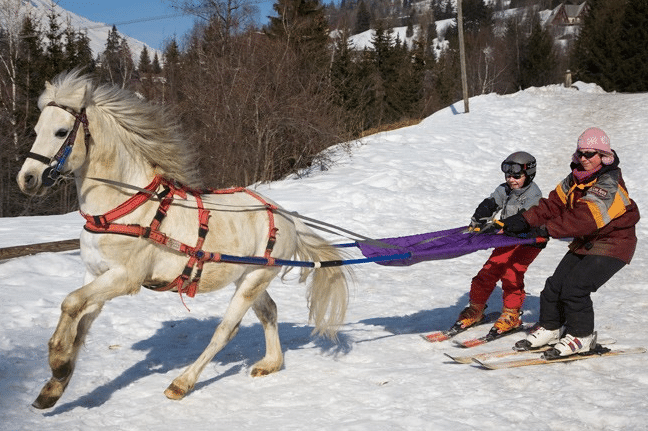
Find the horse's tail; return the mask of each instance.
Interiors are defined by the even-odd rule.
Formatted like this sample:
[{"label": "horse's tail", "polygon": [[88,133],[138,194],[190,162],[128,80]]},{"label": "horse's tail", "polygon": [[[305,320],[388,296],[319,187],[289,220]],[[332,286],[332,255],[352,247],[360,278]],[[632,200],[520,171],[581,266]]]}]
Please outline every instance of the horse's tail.
[{"label": "horse's tail", "polygon": [[[315,326],[314,333],[318,335],[324,335],[334,340],[337,338],[337,331],[344,322],[348,303],[348,289],[347,278],[352,276],[351,270],[344,266],[330,266],[317,268],[301,267],[300,282],[305,282],[309,275],[313,272],[310,284],[308,285],[307,298],[309,309],[309,321],[313,322]],[[317,262],[330,261],[340,261],[344,258],[341,252],[306,226],[303,222],[294,219],[297,231],[297,249],[295,253],[298,259]]]}]

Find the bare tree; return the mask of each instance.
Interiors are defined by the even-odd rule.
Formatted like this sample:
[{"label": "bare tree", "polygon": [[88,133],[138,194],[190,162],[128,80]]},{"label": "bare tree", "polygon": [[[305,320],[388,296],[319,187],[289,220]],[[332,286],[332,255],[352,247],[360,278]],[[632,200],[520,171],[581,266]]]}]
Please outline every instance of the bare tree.
[{"label": "bare tree", "polygon": [[0,28],[2,31],[1,35],[5,49],[0,50],[0,60],[2,67],[2,73],[0,81],[0,86],[2,86],[2,94],[7,96],[0,98],[0,101],[2,110],[7,117],[11,125],[12,131],[12,140],[14,153],[17,153],[19,143],[17,125],[17,99],[18,95],[17,70],[17,66],[19,54],[19,42],[22,20],[25,10],[22,0],[0,0]]},{"label": "bare tree", "polygon": [[230,37],[247,28],[253,26],[255,16],[258,12],[258,5],[263,1],[259,0],[169,0],[173,7],[187,14],[193,15],[204,20],[211,25],[215,25],[218,30],[221,40],[228,41]]}]

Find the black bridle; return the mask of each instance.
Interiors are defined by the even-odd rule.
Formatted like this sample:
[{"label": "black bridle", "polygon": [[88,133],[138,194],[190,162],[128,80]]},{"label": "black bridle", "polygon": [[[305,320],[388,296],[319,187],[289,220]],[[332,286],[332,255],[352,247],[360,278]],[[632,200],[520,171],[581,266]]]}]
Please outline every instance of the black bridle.
[{"label": "black bridle", "polygon": [[76,112],[74,109],[60,105],[52,101],[46,106],[54,106],[63,109],[75,117],[75,122],[71,131],[56,154],[51,158],[32,152],[28,153],[27,158],[31,158],[41,162],[49,166],[43,171],[42,178],[42,185],[46,187],[52,186],[60,180],[63,167],[72,150],[80,124],[83,124],[85,136],[84,142],[86,147],[87,152],[91,136],[89,129],[89,123],[85,111],[83,107],[80,112]]}]

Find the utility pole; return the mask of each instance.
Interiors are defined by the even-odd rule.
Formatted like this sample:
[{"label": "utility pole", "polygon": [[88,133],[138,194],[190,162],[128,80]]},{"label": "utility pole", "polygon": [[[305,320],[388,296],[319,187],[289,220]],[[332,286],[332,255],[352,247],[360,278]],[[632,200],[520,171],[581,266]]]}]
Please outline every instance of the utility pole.
[{"label": "utility pole", "polygon": [[467,82],[466,64],[465,53],[465,48],[463,28],[462,0],[457,0],[457,15],[458,31],[460,50],[460,62],[461,72],[462,86],[464,102],[464,112],[469,114],[469,102]]}]

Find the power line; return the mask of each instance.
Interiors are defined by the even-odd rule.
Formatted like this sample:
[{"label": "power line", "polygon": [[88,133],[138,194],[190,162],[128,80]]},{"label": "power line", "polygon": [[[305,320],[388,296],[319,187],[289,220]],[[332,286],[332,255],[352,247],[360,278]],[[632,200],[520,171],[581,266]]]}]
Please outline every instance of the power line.
[{"label": "power line", "polygon": [[108,26],[116,26],[114,27],[138,23],[152,21],[167,19],[173,18],[181,16],[185,16],[190,15],[185,13],[174,13],[176,14],[165,15],[153,17],[149,17],[129,20],[127,21],[118,22],[110,24],[99,24],[92,26],[84,27],[87,29],[96,29]]}]

